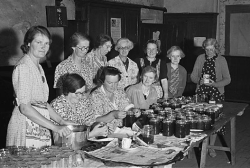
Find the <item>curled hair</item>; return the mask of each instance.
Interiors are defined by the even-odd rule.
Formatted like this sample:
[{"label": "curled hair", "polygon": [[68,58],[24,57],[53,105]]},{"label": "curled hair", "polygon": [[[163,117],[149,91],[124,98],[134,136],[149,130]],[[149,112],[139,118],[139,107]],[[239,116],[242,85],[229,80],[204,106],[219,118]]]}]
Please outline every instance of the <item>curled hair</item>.
[{"label": "curled hair", "polygon": [[218,41],[216,39],[212,38],[207,38],[209,39],[204,40],[202,46],[204,50],[207,46],[214,46],[214,47],[216,51],[216,53],[220,53],[219,52],[220,47]]},{"label": "curled hair", "polygon": [[147,54],[147,45],[150,44],[155,44],[157,48],[157,54],[160,54],[161,52],[160,46],[158,41],[156,40],[151,39],[147,41],[144,48],[144,53]]},{"label": "curled hair", "polygon": [[179,51],[180,53],[180,57],[183,58],[185,57],[185,55],[182,50],[179,46],[172,46],[167,52],[167,57],[170,58],[171,57],[173,52],[175,51]]},{"label": "curled hair", "polygon": [[106,42],[110,41],[112,45],[114,44],[113,40],[110,36],[105,34],[102,34],[98,36],[95,41],[94,45],[94,49],[96,49],[101,46],[103,46]]},{"label": "curled hair", "polygon": [[63,76],[62,77],[62,91],[65,96],[66,96],[70,93],[75,93],[76,91],[77,90],[83,87],[86,83],[84,79],[78,74],[72,73],[70,74],[68,73]]},{"label": "curled hair", "polygon": [[24,41],[20,48],[21,48],[21,49],[25,55],[26,54],[29,52],[29,43],[31,43],[34,39],[37,34],[41,34],[47,37],[48,37],[50,45],[52,41],[51,35],[47,28],[42,26],[33,26],[31,27],[30,27],[28,31],[26,33],[24,37]]},{"label": "curled hair", "polygon": [[89,36],[80,32],[75,32],[70,38],[70,45],[71,47],[75,47],[79,44],[81,40],[86,40],[90,42]]},{"label": "curled hair", "polygon": [[143,68],[141,75],[141,80],[142,80],[144,75],[149,72],[151,72],[155,74],[155,81],[159,80],[158,79],[157,71],[156,68],[155,68],[151,66],[145,66],[147,67]]},{"label": "curled hair", "polygon": [[134,45],[132,41],[131,41],[127,38],[122,38],[118,39],[118,40],[115,46],[115,50],[118,51],[121,46],[122,43],[126,43],[127,47],[128,45],[129,50],[133,49]]}]

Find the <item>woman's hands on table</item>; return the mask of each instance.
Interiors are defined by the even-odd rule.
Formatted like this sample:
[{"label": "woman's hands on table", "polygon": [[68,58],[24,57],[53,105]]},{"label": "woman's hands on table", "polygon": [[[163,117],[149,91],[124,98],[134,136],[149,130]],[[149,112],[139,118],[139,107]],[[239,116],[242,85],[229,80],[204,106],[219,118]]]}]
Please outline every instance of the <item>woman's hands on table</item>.
[{"label": "woman's hands on table", "polygon": [[95,126],[94,127],[89,134],[89,137],[93,137],[100,136],[107,137],[108,133],[108,128],[106,124],[104,125],[101,123],[99,123]]},{"label": "woman's hands on table", "polygon": [[61,137],[64,136],[69,136],[67,135],[71,134],[72,131],[66,126],[56,126],[55,130],[54,131],[58,133]]},{"label": "woman's hands on table", "polygon": [[126,111],[124,111],[114,110],[113,112],[112,110],[113,116],[115,119],[122,119],[126,117]]}]

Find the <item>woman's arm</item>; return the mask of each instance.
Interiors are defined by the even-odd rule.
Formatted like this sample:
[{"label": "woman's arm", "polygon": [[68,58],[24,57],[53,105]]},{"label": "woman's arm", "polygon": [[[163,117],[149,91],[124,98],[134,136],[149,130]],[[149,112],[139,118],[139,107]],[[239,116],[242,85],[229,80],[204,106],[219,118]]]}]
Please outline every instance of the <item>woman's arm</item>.
[{"label": "woman's arm", "polygon": [[51,121],[47,119],[39,113],[36,109],[32,107],[30,103],[26,104],[20,104],[19,108],[21,113],[31,120],[39,125],[40,125],[60,134],[60,136],[64,135],[65,136],[71,133],[71,131],[65,126],[60,126],[54,125]]},{"label": "woman's arm", "polygon": [[196,83],[197,85],[199,83],[200,77],[201,74],[199,74],[201,65],[201,56],[202,55],[198,56],[194,65],[194,67],[190,77],[191,77],[192,82]]},{"label": "woman's arm", "polygon": [[220,63],[221,68],[220,66],[222,75],[222,79],[221,81],[217,81],[212,85],[215,87],[223,87],[227,85],[231,82],[231,79],[229,71],[227,62],[225,58],[223,56]]}]

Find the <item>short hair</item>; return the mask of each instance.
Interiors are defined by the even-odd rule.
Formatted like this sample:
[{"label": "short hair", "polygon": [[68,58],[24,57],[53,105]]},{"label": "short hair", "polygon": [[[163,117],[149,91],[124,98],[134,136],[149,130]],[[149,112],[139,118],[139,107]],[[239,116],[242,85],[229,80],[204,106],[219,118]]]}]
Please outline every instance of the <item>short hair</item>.
[{"label": "short hair", "polygon": [[127,38],[122,38],[118,39],[118,40],[115,46],[115,50],[118,51],[121,46],[122,43],[126,43],[129,48],[129,50],[133,49],[134,45],[132,41],[131,41]]},{"label": "short hair", "polygon": [[72,47],[76,47],[79,43],[81,40],[86,40],[90,42],[90,40],[89,36],[80,32],[75,32],[70,38],[70,46]]},{"label": "short hair", "polygon": [[118,75],[119,82],[121,79],[121,74],[120,70],[114,67],[110,66],[105,66],[107,67],[103,67],[101,72],[100,75],[99,79],[102,84],[103,84],[107,75],[115,76]]},{"label": "short hair", "polygon": [[153,72],[155,75],[155,79],[157,82],[158,78],[157,72],[156,68],[155,68],[151,66],[147,66],[142,69],[141,78],[142,80],[142,78],[145,74],[149,72]]},{"label": "short hair", "polygon": [[160,54],[161,52],[160,46],[158,41],[156,40],[151,39],[147,41],[144,47],[144,52],[146,55],[147,51],[147,45],[150,44],[155,44],[157,48],[157,52],[159,52],[156,54]]},{"label": "short hair", "polygon": [[68,73],[63,76],[62,77],[62,91],[65,96],[66,96],[70,93],[75,93],[76,91],[77,90],[83,87],[86,83],[84,79],[78,74],[72,73],[70,74]]},{"label": "short hair", "polygon": [[96,49],[101,46],[103,46],[106,42],[110,41],[112,45],[114,44],[113,40],[109,35],[103,34],[101,34],[98,36],[97,37],[94,44],[94,49]]},{"label": "short hair", "polygon": [[207,46],[214,46],[215,49],[218,54],[220,48],[219,44],[217,40],[213,38],[209,38],[205,40],[204,39],[202,46],[204,50]]},{"label": "short hair", "polygon": [[182,50],[179,46],[172,46],[167,52],[167,57],[170,58],[171,57],[173,52],[175,51],[179,51],[180,53],[180,57],[183,58],[185,57],[185,55]]},{"label": "short hair", "polygon": [[24,37],[24,41],[20,48],[21,48],[21,49],[25,55],[26,54],[29,52],[30,47],[27,45],[32,42],[37,34],[41,34],[47,37],[48,37],[49,41],[49,44],[51,44],[52,40],[51,35],[47,28],[43,26],[37,25],[39,26],[33,26],[29,28]]}]

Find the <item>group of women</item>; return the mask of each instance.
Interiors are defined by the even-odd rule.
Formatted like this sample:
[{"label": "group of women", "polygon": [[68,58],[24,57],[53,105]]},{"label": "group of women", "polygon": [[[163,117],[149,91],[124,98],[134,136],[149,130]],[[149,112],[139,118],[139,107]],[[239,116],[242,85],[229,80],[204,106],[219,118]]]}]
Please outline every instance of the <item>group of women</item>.
[{"label": "group of women", "polygon": [[[40,147],[51,144],[50,130],[61,136],[67,136],[71,131],[66,125],[91,125],[94,123],[108,123],[104,126],[96,125],[89,134],[89,137],[98,136],[106,136],[114,132],[117,127],[122,126],[122,119],[126,117],[126,111],[134,107],[136,108],[147,109],[160,98],[169,98],[182,96],[186,85],[187,73],[184,67],[179,64],[180,61],[185,55],[179,46],[172,46],[167,52],[167,58],[170,59],[170,64],[156,57],[160,52],[160,47],[156,40],[149,40],[145,46],[145,57],[134,61],[128,57],[129,52],[133,47],[133,43],[127,38],[122,38],[117,41],[115,48],[119,55],[108,61],[106,55],[113,48],[113,41],[111,37],[107,35],[100,35],[95,42],[93,50],[89,51],[90,42],[89,38],[81,33],[77,32],[72,35],[71,40],[72,55],[58,65],[55,70],[54,87],[57,91],[58,97],[54,99],[51,103],[47,103],[49,92],[45,74],[39,62],[41,58],[45,57],[49,49],[51,42],[51,36],[48,30],[42,26],[33,26],[26,33],[24,39],[24,43],[21,47],[25,56],[17,63],[13,72],[13,84],[16,97],[16,104],[9,123],[7,135],[7,146],[17,145],[17,146]],[[197,94],[209,94],[214,96],[218,100],[224,100],[224,86],[230,83],[230,76],[225,58],[219,55],[217,43],[216,39],[207,39],[204,43],[205,54],[198,57],[191,75],[191,80],[197,84]],[[207,73],[210,77],[210,83],[204,83],[203,75]],[[136,114],[137,117],[141,114]]]}]

